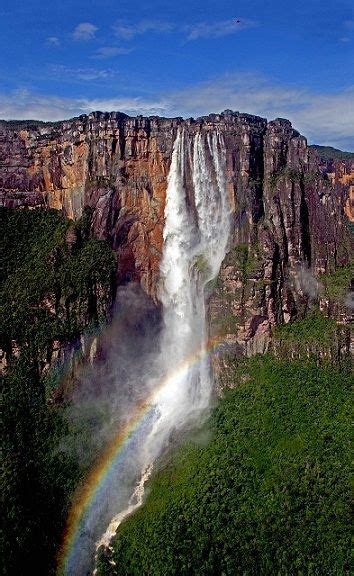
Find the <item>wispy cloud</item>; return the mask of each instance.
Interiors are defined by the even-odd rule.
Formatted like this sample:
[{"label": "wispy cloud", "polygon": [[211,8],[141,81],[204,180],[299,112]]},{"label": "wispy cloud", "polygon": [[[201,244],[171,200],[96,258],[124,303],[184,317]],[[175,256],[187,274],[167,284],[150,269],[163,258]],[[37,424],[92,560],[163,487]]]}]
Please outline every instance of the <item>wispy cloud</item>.
[{"label": "wispy cloud", "polygon": [[247,19],[236,18],[227,20],[208,22],[199,22],[182,26],[178,26],[171,22],[156,20],[142,20],[136,23],[128,23],[124,21],[118,21],[113,27],[115,34],[122,39],[129,40],[136,36],[150,32],[155,33],[170,33],[175,32],[186,36],[188,40],[196,40],[202,38],[216,38],[233,34],[246,29],[258,26],[257,22]]},{"label": "wispy cloud", "polygon": [[96,32],[98,31],[98,27],[91,23],[87,22],[82,22],[84,23],[79,23],[75,28],[72,34],[73,39],[77,41],[89,41],[95,38]]},{"label": "wispy cloud", "polygon": [[45,96],[34,94],[26,89],[15,90],[7,95],[0,95],[0,117],[3,119],[32,119],[48,121],[54,121],[59,120],[80,114],[78,104],[77,99],[62,98],[54,96]]},{"label": "wispy cloud", "polygon": [[354,20],[347,20],[343,22],[344,33],[343,34],[339,39],[340,42],[345,43],[349,43],[352,41],[354,34]]},{"label": "wispy cloud", "polygon": [[53,46],[58,46],[60,45],[60,41],[58,37],[54,36],[51,36],[46,39],[47,43]]},{"label": "wispy cloud", "polygon": [[353,30],[354,32],[354,20],[347,20],[345,21],[344,22],[344,27],[349,30]]},{"label": "wispy cloud", "polygon": [[157,20],[142,20],[134,24],[129,24],[122,21],[118,21],[113,27],[115,34],[122,39],[129,40],[136,36],[144,34],[148,32],[168,33],[174,31],[174,25],[169,22]]},{"label": "wispy cloud", "polygon": [[237,33],[246,29],[258,26],[256,22],[251,20],[234,18],[229,20],[215,21],[210,23],[204,22],[186,26],[185,30],[187,33],[187,40],[196,40],[202,38],[217,38]]},{"label": "wispy cloud", "polygon": [[106,79],[111,78],[116,75],[116,72],[111,69],[82,68],[72,68],[62,65],[53,65],[50,70],[52,75],[58,76],[72,80],[77,80],[86,82],[101,79]]},{"label": "wispy cloud", "polygon": [[91,57],[91,58],[96,59],[107,59],[120,55],[126,55],[132,52],[133,48],[120,47],[108,46],[103,46],[105,47],[100,47]]},{"label": "wispy cloud", "polygon": [[[221,111],[227,108],[258,115],[268,118],[283,117],[291,120],[295,128],[308,137],[310,141],[325,145],[330,145],[349,150],[354,150],[354,137],[352,128],[354,124],[354,85],[345,90],[326,94],[307,89],[283,85],[255,74],[236,74],[216,78],[172,93],[158,94],[152,99],[115,97],[107,99],[63,98],[35,95],[25,91],[0,97],[0,118],[33,118],[47,120],[54,120],[66,118],[95,110],[109,111],[116,110],[132,115],[195,116]],[[95,71],[85,70],[80,73],[86,80],[95,76]],[[97,71],[109,75],[112,71]],[[74,69],[69,72],[74,74]]]},{"label": "wispy cloud", "polygon": [[269,119],[277,117],[283,117],[291,120],[295,128],[308,137],[310,141],[326,145],[332,145],[344,148],[354,149],[354,85],[345,90],[329,93],[316,92],[303,87],[286,86],[263,76],[245,73],[228,75],[192,86],[186,89],[168,96],[168,101],[173,112],[187,116],[194,116],[207,113],[211,111],[220,111],[226,108],[263,116]]},{"label": "wispy cloud", "polygon": [[34,94],[27,90],[17,90],[8,95],[0,95],[0,118],[5,119],[37,119],[47,121],[53,121],[66,119],[96,110],[107,111],[121,111],[131,115],[136,115],[140,114],[149,115],[161,115],[166,114],[167,108],[167,103],[162,100],[151,101],[136,97],[128,98],[120,97],[104,99],[67,98]]},{"label": "wispy cloud", "polygon": [[86,112],[89,111],[99,110],[106,111],[120,111],[132,116],[139,115],[144,115],[148,116],[153,115],[158,115],[163,116],[167,114],[169,107],[168,102],[163,97],[150,100],[138,97],[125,98],[93,99],[81,101],[81,105]]}]

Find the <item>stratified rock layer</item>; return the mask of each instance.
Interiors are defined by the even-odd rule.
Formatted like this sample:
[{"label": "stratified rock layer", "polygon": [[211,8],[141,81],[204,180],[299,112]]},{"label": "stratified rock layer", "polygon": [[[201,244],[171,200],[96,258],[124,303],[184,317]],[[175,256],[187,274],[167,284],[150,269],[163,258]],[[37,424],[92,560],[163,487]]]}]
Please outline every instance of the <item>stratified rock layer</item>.
[{"label": "stratified rock layer", "polygon": [[311,296],[308,276],[312,274],[331,273],[348,261],[348,246],[344,212],[345,194],[337,182],[333,188],[330,180],[322,171],[315,153],[308,149],[306,139],[293,129],[289,121],[280,119],[270,122],[255,116],[227,111],[196,119],[132,118],[120,113],[96,113],[55,124],[26,122],[0,123],[0,202],[7,206],[33,206],[43,205],[63,210],[70,218],[78,218],[86,205],[93,209],[93,229],[98,237],[108,239],[118,255],[118,284],[133,280],[139,281],[146,292],[157,301],[158,295],[159,267],[162,249],[163,218],[168,174],[174,141],[179,126],[183,126],[191,139],[197,131],[207,132],[216,129],[223,134],[226,149],[228,189],[233,212],[233,235],[230,252],[221,270],[218,284],[210,302],[213,336],[222,336],[230,345],[250,354],[267,348],[271,325],[288,321],[305,309]]}]

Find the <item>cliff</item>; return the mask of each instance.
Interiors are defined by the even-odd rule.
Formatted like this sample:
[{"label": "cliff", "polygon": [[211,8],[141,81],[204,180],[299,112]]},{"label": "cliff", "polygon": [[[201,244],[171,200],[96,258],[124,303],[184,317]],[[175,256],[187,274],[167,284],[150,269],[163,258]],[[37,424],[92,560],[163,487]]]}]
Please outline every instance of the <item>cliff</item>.
[{"label": "cliff", "polygon": [[[189,561],[194,551],[204,550],[205,518],[210,522],[209,534],[216,534],[215,560],[227,558],[228,551],[220,553],[220,541],[233,543],[230,558],[241,549],[241,555],[230,568],[232,574],[244,562],[245,571],[259,570],[258,558],[265,559],[266,570],[276,558],[270,545],[282,540],[285,525],[291,527],[274,572],[309,564],[309,536],[303,526],[303,510],[322,522],[313,539],[313,556],[319,566],[327,566],[330,572],[343,571],[343,558],[334,556],[326,533],[319,548],[323,517],[334,518],[345,548],[347,517],[338,518],[337,509],[326,508],[327,486],[336,486],[342,495],[345,489],[334,475],[346,430],[345,405],[349,375],[346,371],[349,345],[347,296],[350,279],[348,233],[345,209],[349,183],[340,166],[323,163],[286,119],[269,122],[257,117],[228,111],[194,120],[130,117],[117,113],[96,113],[60,123],[0,122],[0,217],[3,233],[0,237],[0,365],[4,396],[4,457],[8,465],[4,479],[4,557],[7,574],[54,574],[58,548],[75,489],[88,474],[110,437],[132,412],[129,407],[141,405],[143,383],[152,348],[159,348],[160,309],[157,305],[168,171],[178,127],[185,128],[186,141],[201,131],[200,146],[208,159],[206,133],[218,130],[225,145],[227,187],[232,207],[232,238],[218,278],[212,283],[208,300],[211,337],[222,341],[213,357],[218,386],[236,388],[214,420],[221,431],[211,436],[221,439],[204,458],[207,468],[192,455],[178,459],[188,468],[187,493],[194,485],[196,498],[188,507],[177,485],[164,492],[182,502],[182,514],[167,511],[160,523],[153,503],[153,534],[159,546],[152,546],[154,562],[157,550],[166,551],[161,535],[172,535],[180,550],[168,559],[176,569],[176,558]],[[221,573],[225,568],[210,564],[212,539],[201,559],[213,573]],[[204,542],[185,537],[185,510],[192,512],[187,524]],[[182,540],[192,547],[182,556],[174,525],[177,517]],[[243,511],[231,538],[219,538],[235,522],[234,509]],[[271,481],[269,496],[264,497],[264,475],[273,470],[277,484]],[[103,574],[110,573],[118,539],[109,550]],[[186,189],[192,177],[187,145],[185,179]],[[110,322],[113,303],[119,312],[110,327],[102,332],[99,327]],[[298,541],[291,521],[300,509]],[[269,354],[251,359],[238,357],[268,350]],[[273,453],[268,469],[259,454]],[[334,528],[329,524],[328,533],[335,543],[339,541]],[[260,518],[258,501],[265,502],[264,519]],[[309,485],[310,501],[298,488]],[[132,281],[131,285],[116,294],[116,287]],[[247,533],[243,516],[253,520]],[[188,195],[191,210],[195,209],[193,194]],[[139,541],[150,543],[151,536],[144,534]],[[133,365],[140,378],[129,377]],[[270,526],[269,537],[264,538],[264,526]],[[253,537],[259,525],[260,543]],[[206,572],[196,558],[192,564]],[[225,500],[225,494],[232,495],[231,506]],[[129,554],[128,539],[122,549]],[[172,521],[166,531],[166,517]]]},{"label": "cliff", "polygon": [[191,138],[198,130],[204,133],[217,129],[223,134],[226,150],[228,189],[233,208],[233,236],[230,252],[222,268],[217,286],[210,303],[213,336],[222,336],[230,345],[250,353],[261,351],[267,347],[272,326],[304,314],[312,298],[311,275],[334,273],[348,262],[348,242],[344,211],[347,183],[332,180],[325,172],[315,152],[309,149],[305,138],[293,129],[289,121],[280,118],[270,122],[262,118],[236,112],[227,111],[196,119],[132,118],[120,113],[95,113],[59,123],[0,122],[0,202],[7,207],[40,206],[61,209],[68,218],[79,219],[85,206],[93,208],[92,229],[97,238],[107,239],[117,255],[117,282],[121,284],[132,280],[139,281],[146,292],[157,301],[166,187],[174,140],[179,126],[183,125]]},{"label": "cliff", "polygon": [[106,242],[90,237],[90,214],[87,210],[83,217],[74,223],[55,210],[15,210],[0,208],[0,219],[3,233],[0,239],[0,268],[2,272],[0,280],[0,377],[21,354],[27,354],[39,374],[44,375],[58,360],[61,365],[69,365],[79,349],[88,357],[92,355],[93,337],[99,325],[107,322],[115,290],[114,278],[116,266],[114,254]]},{"label": "cliff", "polygon": [[350,222],[354,222],[354,158],[342,159],[327,159],[320,157],[320,169],[327,177],[338,194],[342,194],[345,207],[345,214]]}]

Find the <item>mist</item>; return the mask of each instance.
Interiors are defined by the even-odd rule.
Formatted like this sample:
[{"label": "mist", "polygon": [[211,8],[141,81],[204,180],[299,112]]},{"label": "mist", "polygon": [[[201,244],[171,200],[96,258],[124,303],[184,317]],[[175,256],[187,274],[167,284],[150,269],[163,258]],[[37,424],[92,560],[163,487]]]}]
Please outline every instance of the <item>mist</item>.
[{"label": "mist", "polygon": [[[212,391],[212,375],[208,349],[208,332],[205,302],[208,283],[216,277],[226,252],[230,231],[230,208],[227,193],[225,148],[222,136],[217,131],[198,133],[192,138],[184,128],[178,132],[174,145],[166,196],[163,254],[161,264],[160,300],[162,309],[154,307],[136,286],[123,287],[118,292],[113,322],[104,335],[101,346],[101,356],[95,366],[83,374],[73,394],[69,416],[78,441],[70,446],[84,462],[92,460],[92,454],[100,453],[122,426],[130,420],[143,401],[144,408],[132,432],[95,491],[94,496],[84,512],[65,564],[64,574],[79,576],[92,572],[96,550],[102,545],[108,546],[120,523],[143,502],[145,484],[152,473],[155,461],[170,444],[171,439],[187,428],[202,423],[208,413]],[[84,425],[90,430],[90,438],[85,440],[79,429]]]},{"label": "mist", "polygon": [[90,465],[103,448],[126,422],[136,405],[148,396],[150,378],[146,378],[147,373],[153,376],[153,360],[158,352],[162,320],[161,309],[155,306],[136,282],[118,288],[111,323],[97,339],[97,347],[92,364],[86,363],[77,374],[66,415],[71,427],[71,434],[63,443],[61,449],[72,451],[82,467]]},{"label": "mist", "polygon": [[323,291],[323,287],[313,274],[310,269],[304,266],[298,265],[298,266],[295,272],[295,286],[297,291],[300,292],[309,297],[310,300],[316,300],[320,295]]}]

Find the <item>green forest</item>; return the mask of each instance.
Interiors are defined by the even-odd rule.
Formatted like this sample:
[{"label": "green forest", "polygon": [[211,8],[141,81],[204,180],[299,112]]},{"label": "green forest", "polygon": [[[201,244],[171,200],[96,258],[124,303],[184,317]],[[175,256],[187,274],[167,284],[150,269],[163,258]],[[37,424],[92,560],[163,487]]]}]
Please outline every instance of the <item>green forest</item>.
[{"label": "green forest", "polygon": [[354,152],[346,152],[330,146],[312,145],[309,147],[315,150],[321,159],[325,161],[330,160],[350,160],[354,158]]},{"label": "green forest", "polygon": [[312,362],[289,362],[266,355],[234,363],[233,389],[228,391],[213,413],[206,429],[212,439],[205,445],[190,441],[167,460],[152,482],[145,505],[123,523],[114,542],[114,553],[101,553],[99,575],[147,575],[268,575],[342,575],[350,573],[349,547],[350,543],[350,409],[349,392],[351,379],[349,371],[339,371],[329,366],[318,367]]},{"label": "green forest", "polygon": [[[1,322],[0,347],[7,352],[9,365],[1,380],[3,417],[1,429],[2,453],[1,493],[3,514],[2,535],[2,574],[17,576],[31,572],[41,575],[55,573],[55,555],[70,503],[70,497],[86,470],[79,465],[71,453],[62,449],[62,442],[71,433],[66,416],[66,406],[59,389],[63,374],[53,366],[49,372],[44,369],[52,359],[53,342],[74,342],[84,332],[107,320],[106,315],[114,286],[115,257],[106,242],[91,238],[89,210],[75,225],[57,211],[1,209],[0,216],[3,233],[0,240],[0,308]],[[18,344],[15,351],[10,345],[14,340]],[[53,400],[53,390],[59,397]]]},{"label": "green forest", "polygon": [[[208,421],[182,444],[163,458],[148,488],[146,504],[121,525],[111,551],[101,551],[98,563],[98,576],[269,575],[350,575],[349,541],[350,537],[350,364],[348,358],[332,353],[342,334],[336,323],[315,310],[311,316],[277,329],[274,334],[274,347],[267,355],[246,359],[230,358],[229,388],[214,407]],[[87,473],[90,461],[81,466],[70,452],[61,448],[73,432],[67,418],[63,373],[53,365],[53,342],[75,342],[83,332],[93,330],[107,322],[115,287],[115,256],[107,243],[91,237],[91,214],[88,210],[77,223],[72,223],[55,211],[2,209],[0,214],[5,232],[1,239],[1,348],[8,352],[9,365],[1,381],[3,407],[1,492],[4,511],[2,545],[3,560],[2,573],[7,576],[27,574],[31,571],[39,575],[54,574],[57,549],[74,490]],[[348,269],[324,281],[335,294],[342,292],[348,281]],[[320,350],[327,350],[328,354],[318,362]],[[296,350],[296,359],[290,361],[291,351]]]}]

